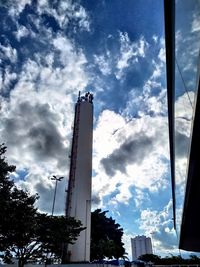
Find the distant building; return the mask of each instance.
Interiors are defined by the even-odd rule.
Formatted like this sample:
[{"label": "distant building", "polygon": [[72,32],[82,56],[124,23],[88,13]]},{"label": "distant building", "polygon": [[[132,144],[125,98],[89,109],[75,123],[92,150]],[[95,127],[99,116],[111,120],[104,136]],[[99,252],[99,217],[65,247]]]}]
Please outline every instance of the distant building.
[{"label": "distant building", "polygon": [[83,96],[79,95],[78,100],[75,106],[75,113],[73,135],[71,152],[70,159],[70,167],[68,187],[67,193],[66,210],[66,216],[70,216],[82,222],[83,227],[87,228],[81,232],[80,235],[73,245],[68,245],[67,251],[68,257],[68,261],[73,262],[86,262],[90,261],[90,243],[91,221],[91,187],[92,165],[92,157],[93,123],[93,95],[88,92]]},{"label": "distant building", "polygon": [[152,245],[151,238],[143,235],[141,236],[137,236],[133,238],[131,238],[132,257],[132,260],[137,260],[139,256],[146,254],[151,254],[153,253],[152,249]]}]

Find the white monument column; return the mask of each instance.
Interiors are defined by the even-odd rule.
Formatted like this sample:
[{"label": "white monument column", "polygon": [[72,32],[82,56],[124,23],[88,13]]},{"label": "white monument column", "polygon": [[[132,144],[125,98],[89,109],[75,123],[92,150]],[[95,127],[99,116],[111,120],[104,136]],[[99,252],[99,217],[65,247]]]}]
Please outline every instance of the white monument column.
[{"label": "white monument column", "polygon": [[93,129],[93,97],[91,93],[86,93],[84,97],[79,95],[75,108],[75,112],[74,127],[72,145],[70,159],[71,157],[69,179],[67,195],[66,211],[66,215],[73,217],[78,220],[82,222],[83,227],[87,228],[81,232],[80,235],[74,245],[68,245],[68,254],[70,262],[77,262],[90,261],[90,243],[91,221],[91,187],[92,165],[92,151]]}]

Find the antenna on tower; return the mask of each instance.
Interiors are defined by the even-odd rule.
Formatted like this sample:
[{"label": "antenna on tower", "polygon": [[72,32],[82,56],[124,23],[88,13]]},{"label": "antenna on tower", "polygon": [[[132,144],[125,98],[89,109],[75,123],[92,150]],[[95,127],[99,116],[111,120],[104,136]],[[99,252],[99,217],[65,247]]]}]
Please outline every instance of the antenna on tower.
[{"label": "antenna on tower", "polygon": [[80,92],[79,90],[78,97],[78,102],[82,101],[81,100],[80,96]]}]

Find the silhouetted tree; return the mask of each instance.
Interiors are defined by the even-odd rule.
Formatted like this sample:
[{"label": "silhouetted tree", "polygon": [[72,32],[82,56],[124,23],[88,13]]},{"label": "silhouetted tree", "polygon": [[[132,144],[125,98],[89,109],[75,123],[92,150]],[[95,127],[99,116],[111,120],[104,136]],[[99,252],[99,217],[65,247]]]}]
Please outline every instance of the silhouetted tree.
[{"label": "silhouetted tree", "polygon": [[124,256],[125,254],[125,250],[123,246],[124,245],[122,242],[123,230],[118,223],[114,222],[116,221],[111,218],[107,218],[105,214],[108,212],[106,211],[101,211],[101,209],[98,209],[91,213],[91,260],[100,260],[105,258],[106,257],[111,258],[109,259],[115,258],[117,259]]},{"label": "silhouetted tree", "polygon": [[43,254],[41,260],[43,262],[47,260],[52,263],[55,262],[60,262],[65,260],[66,254],[65,256],[66,251],[65,246],[68,244],[73,244],[79,235],[81,231],[85,229],[85,227],[82,227],[81,221],[75,219],[71,217],[59,216],[49,216],[45,214],[39,214],[39,221],[40,221],[38,229],[38,237],[39,235],[38,241],[41,242],[41,246],[43,251]]},{"label": "silhouetted tree", "polygon": [[0,216],[0,247],[1,257],[5,263],[11,263],[13,257],[17,258],[19,267],[23,267],[25,263],[39,261],[44,261],[49,257],[53,260],[61,260],[63,252],[64,252],[63,247],[66,243],[73,243],[81,232],[85,228],[81,227],[81,222],[77,221],[73,218],[66,218],[63,216],[51,216],[44,214],[40,214],[35,207],[35,203],[38,198],[38,195],[31,195],[26,191],[17,188],[12,180],[10,180],[10,174],[15,170],[15,166],[9,165],[6,160],[5,156],[6,148],[3,143],[0,147],[0,205],[1,209]]},{"label": "silhouetted tree", "polygon": [[188,260],[189,262],[189,264],[198,264],[199,266],[200,262],[200,258],[197,256],[193,254],[191,254]]},{"label": "silhouetted tree", "polygon": [[139,255],[138,259],[145,262],[152,262],[154,264],[160,264],[161,262],[161,257],[157,255],[153,254],[145,254],[140,256]]},{"label": "silhouetted tree", "polygon": [[190,255],[190,258],[182,258],[181,255],[175,255],[167,256],[163,258],[160,257],[160,256],[153,254],[144,254],[146,255],[142,255],[137,259],[139,259],[146,262],[151,262],[157,265],[177,265],[186,264],[184,265],[193,264],[199,264],[200,262],[200,258],[199,258],[195,255]]},{"label": "silhouetted tree", "polygon": [[20,251],[22,251],[25,244],[29,241],[31,237],[34,233],[34,218],[36,214],[36,210],[34,207],[35,200],[37,199],[37,195],[31,196],[25,191],[18,189],[10,178],[10,174],[15,171],[15,166],[8,164],[5,157],[6,147],[3,143],[0,146],[0,204],[1,208],[0,219],[0,251],[5,252],[1,256],[6,263],[10,263],[13,254],[16,254],[16,257],[20,258],[19,263],[20,266],[23,259],[19,257]]},{"label": "silhouetted tree", "polygon": [[5,215],[9,215],[5,212],[7,211],[7,206],[9,203],[12,187],[13,189],[14,183],[14,182],[9,179],[9,175],[13,172],[15,171],[15,166],[11,165],[9,165],[6,161],[5,154],[6,150],[6,146],[4,144],[0,144],[0,208],[1,206],[0,220],[1,224],[0,225],[0,229],[1,231],[2,223],[4,222],[3,218],[4,220]]},{"label": "silhouetted tree", "polygon": [[171,256],[168,256],[164,258],[162,258],[162,264],[166,265],[170,264],[168,265],[175,264],[185,264],[186,262],[184,258],[183,258],[179,255],[172,255],[171,253]]}]

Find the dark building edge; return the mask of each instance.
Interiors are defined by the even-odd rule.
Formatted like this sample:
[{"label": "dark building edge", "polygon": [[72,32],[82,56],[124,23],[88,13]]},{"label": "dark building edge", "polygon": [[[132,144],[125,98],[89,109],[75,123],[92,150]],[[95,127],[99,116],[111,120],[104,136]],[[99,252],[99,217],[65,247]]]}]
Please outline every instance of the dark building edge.
[{"label": "dark building edge", "polygon": [[175,184],[175,144],[174,139],[175,141],[174,126],[174,119],[175,87],[175,0],[164,0],[164,9],[165,31],[165,39],[166,61],[166,72],[167,88],[168,110],[168,116],[169,138],[170,159],[171,175],[172,195],[173,207],[173,215],[174,229],[176,229],[176,207]]},{"label": "dark building edge", "polygon": [[[194,101],[193,124],[192,126],[190,150],[188,161],[187,180],[186,187],[183,210],[182,221],[180,231],[179,248],[184,250],[200,252],[200,216],[199,212],[200,196],[200,120],[200,58],[199,56],[198,68],[196,101]],[[166,59],[167,92],[168,104],[169,141],[171,168],[171,179],[172,191],[174,228],[176,229],[176,214],[175,173],[175,127],[174,120],[175,116],[174,112],[175,96],[175,0],[164,0],[165,28]]]},{"label": "dark building edge", "polygon": [[192,131],[191,138],[191,144],[188,164],[187,179],[183,212],[179,247],[183,249],[191,251],[200,252],[200,216],[199,212],[200,202],[200,90],[199,61],[198,64],[198,78],[197,83],[196,106],[194,101],[195,108],[194,109],[194,115]]}]

